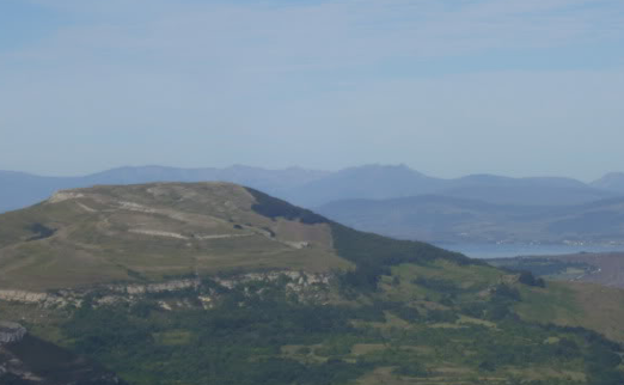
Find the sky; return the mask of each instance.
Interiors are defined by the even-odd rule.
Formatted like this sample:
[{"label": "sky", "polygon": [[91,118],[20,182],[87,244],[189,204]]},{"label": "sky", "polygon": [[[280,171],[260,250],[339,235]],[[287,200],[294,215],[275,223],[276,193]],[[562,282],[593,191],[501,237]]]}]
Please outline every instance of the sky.
[{"label": "sky", "polygon": [[430,175],[445,177],[484,173],[519,176],[560,175],[591,181],[610,171],[624,171],[624,1],[620,0],[229,0],[0,0],[0,170],[15,170],[47,175],[80,175],[120,166],[153,164],[183,167],[222,167],[237,163],[273,169],[294,166],[331,170],[370,163],[403,164]]}]

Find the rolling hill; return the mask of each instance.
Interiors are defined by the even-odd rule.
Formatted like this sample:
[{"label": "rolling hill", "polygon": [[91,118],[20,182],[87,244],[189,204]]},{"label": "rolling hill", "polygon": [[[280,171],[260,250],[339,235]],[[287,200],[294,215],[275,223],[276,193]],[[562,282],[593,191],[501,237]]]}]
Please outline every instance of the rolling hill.
[{"label": "rolling hill", "polygon": [[151,280],[171,276],[240,268],[303,268],[313,271],[344,267],[349,263],[338,257],[333,249],[329,225],[311,214],[311,219],[303,223],[283,218],[275,220],[257,213],[253,208],[258,204],[254,195],[262,197],[261,193],[228,183],[205,183],[196,185],[170,184],[139,185],[110,187],[104,186],[58,192],[47,201],[26,209],[0,215],[0,287],[8,288],[55,289],[120,280]]},{"label": "rolling hill", "polygon": [[443,189],[435,191],[436,195],[465,199],[477,200],[494,204],[517,205],[553,206],[579,204],[602,199],[614,196],[616,193],[595,189],[579,181],[567,178],[547,177],[513,178],[490,175],[473,175],[453,180]]},{"label": "rolling hill", "polygon": [[624,198],[615,198],[571,206],[527,206],[494,204],[478,201],[432,195],[386,200],[351,200],[334,202],[321,207],[317,210],[328,217],[360,230],[374,232],[403,239],[417,239],[425,241],[471,243],[533,243],[624,244]]},{"label": "rolling hill", "polygon": [[426,176],[403,165],[397,166],[367,165],[359,167],[348,168],[292,189],[285,192],[285,198],[295,203],[308,207],[314,207],[329,202],[344,199],[354,198],[381,199],[424,194],[443,189],[447,184],[446,180]]},{"label": "rolling hill", "polygon": [[405,166],[391,166],[369,165],[342,170],[287,191],[285,197],[294,202],[309,207],[316,207],[335,201],[355,199],[380,200],[427,195],[437,195],[460,199],[477,200],[494,204],[535,205],[557,205],[578,204],[611,197],[619,193],[594,188],[576,180],[565,178],[513,178],[491,175],[474,175],[453,179],[445,179],[430,177],[412,170]]},{"label": "rolling hill", "polygon": [[34,206],[0,215],[0,319],[23,322],[32,335],[104,365],[130,384],[160,385],[213,383],[237,385],[326,384],[577,384],[614,385],[622,382],[620,341],[624,341],[620,291],[566,283],[544,282],[527,273],[509,272],[424,243],[398,240],[354,230],[261,192],[230,183],[155,183],[129,186],[101,186],[63,191]]}]

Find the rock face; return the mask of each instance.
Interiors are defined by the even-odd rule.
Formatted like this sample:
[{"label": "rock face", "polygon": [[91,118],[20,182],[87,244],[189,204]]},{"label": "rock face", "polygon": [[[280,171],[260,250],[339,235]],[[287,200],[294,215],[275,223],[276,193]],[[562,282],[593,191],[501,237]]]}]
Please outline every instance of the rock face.
[{"label": "rock face", "polygon": [[76,298],[73,293],[63,291],[58,294],[25,291],[21,290],[0,290],[0,301],[15,302],[25,304],[32,304],[41,305],[45,307],[63,307],[71,304],[74,305],[79,305],[79,299]]},{"label": "rock face", "polygon": [[27,333],[26,329],[19,324],[10,322],[0,321],[0,345],[3,344],[13,343],[21,341]]},{"label": "rock face", "polygon": [[[64,308],[69,306],[78,308],[82,306],[86,297],[90,295],[92,305],[106,305],[120,302],[133,303],[149,295],[178,292],[188,290],[194,292],[202,303],[208,303],[212,301],[218,296],[213,290],[208,288],[200,278],[187,278],[147,284],[121,284],[101,285],[86,289],[78,290],[61,290],[53,292],[31,292],[19,290],[0,290],[0,301],[12,302],[28,305],[34,305],[44,308]],[[227,277],[212,277],[208,279],[223,289],[231,289],[254,282],[275,282],[281,279],[285,281],[285,289],[291,294],[295,295],[301,300],[318,300],[322,297],[321,293],[326,292],[333,277],[333,273],[309,273],[301,271],[293,271],[284,270],[270,272],[241,274]],[[3,330],[17,330],[8,326],[4,328],[0,322],[0,343],[3,339]],[[8,331],[5,339],[9,339]],[[11,325],[21,328],[18,324]]]}]

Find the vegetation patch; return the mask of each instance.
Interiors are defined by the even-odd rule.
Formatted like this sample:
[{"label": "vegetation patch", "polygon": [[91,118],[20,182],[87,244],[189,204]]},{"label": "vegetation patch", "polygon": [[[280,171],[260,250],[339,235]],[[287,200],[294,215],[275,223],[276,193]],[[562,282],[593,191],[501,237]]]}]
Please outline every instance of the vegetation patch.
[{"label": "vegetation patch", "polygon": [[[134,385],[198,384],[326,384],[376,383],[401,384],[416,381],[425,384],[541,384],[578,385],[584,378],[591,385],[620,385],[621,373],[618,369],[620,347],[597,334],[582,329],[527,323],[516,316],[513,309],[527,297],[525,290],[543,290],[516,284],[494,284],[487,297],[471,290],[458,295],[462,301],[445,305],[432,301],[426,308],[419,302],[390,301],[393,292],[420,287],[411,268],[422,274],[421,265],[402,265],[394,268],[404,276],[400,285],[382,285],[377,291],[361,293],[356,300],[341,300],[334,303],[301,302],[286,294],[287,279],[270,282],[255,281],[229,289],[221,289],[213,308],[205,309],[195,302],[196,291],[184,291],[171,295],[171,300],[191,305],[172,311],[164,311],[157,305],[161,297],[149,297],[138,303],[93,307],[88,304],[75,312],[62,329],[66,345],[113,368]],[[450,290],[447,282],[427,287],[429,295]],[[523,375],[541,367],[539,378]],[[206,280],[206,290],[216,290],[214,281]],[[434,264],[426,269],[438,271]]]},{"label": "vegetation patch", "polygon": [[168,346],[183,345],[188,345],[191,341],[193,337],[193,333],[189,331],[185,330],[170,330],[168,331],[160,332],[153,335],[156,344]]},{"label": "vegetation patch", "polygon": [[[529,272],[535,276],[540,277],[563,278],[571,278],[586,274],[591,274],[599,269],[595,266],[591,265],[587,263],[571,261],[567,261],[559,259],[539,257],[520,257],[516,258],[504,258],[487,260],[494,266],[517,272],[525,272],[525,277]],[[539,278],[526,283],[536,286],[543,286],[543,281],[539,281]]]},{"label": "vegetation patch", "polygon": [[251,188],[247,188],[247,191],[252,194],[256,201],[256,203],[252,205],[252,210],[261,215],[272,219],[283,218],[290,220],[298,220],[305,224],[329,223],[329,221],[324,217],[309,210],[297,207],[285,201],[270,196],[257,190]]},{"label": "vegetation patch", "polygon": [[27,230],[35,234],[29,238],[28,237],[28,241],[32,241],[39,240],[51,237],[55,234],[56,230],[48,227],[40,223],[35,223],[27,227]]},{"label": "vegetation patch", "polygon": [[374,234],[357,231],[331,221],[332,232],[334,243],[334,248],[339,256],[355,263],[356,269],[345,274],[342,281],[345,286],[367,291],[375,291],[382,275],[391,275],[391,266],[409,263],[416,264],[423,264],[441,259],[451,261],[456,264],[464,266],[484,264],[479,261],[471,259],[459,253],[447,251],[429,244],[412,241],[397,240]]}]

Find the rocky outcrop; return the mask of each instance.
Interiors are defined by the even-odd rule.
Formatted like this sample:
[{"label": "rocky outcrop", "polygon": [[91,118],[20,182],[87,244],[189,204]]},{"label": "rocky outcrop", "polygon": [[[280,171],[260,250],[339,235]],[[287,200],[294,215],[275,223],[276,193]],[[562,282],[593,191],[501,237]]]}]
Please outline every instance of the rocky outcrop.
[{"label": "rocky outcrop", "polygon": [[83,194],[78,192],[68,191],[60,191],[55,193],[52,197],[48,199],[47,203],[59,203],[68,200],[72,200],[82,198],[86,195]]},{"label": "rocky outcrop", "polygon": [[173,292],[188,289],[197,289],[201,283],[200,279],[183,279],[179,280],[174,280],[161,283],[146,284],[112,285],[103,286],[104,288],[116,293],[134,295],[139,295],[153,293]]},{"label": "rocky outcrop", "polygon": [[81,295],[75,292],[69,291],[63,291],[56,293],[33,292],[21,290],[0,290],[0,301],[15,302],[26,304],[34,304],[41,305],[45,307],[64,307],[69,305],[80,306],[81,302]]},{"label": "rocky outcrop", "polygon": [[10,322],[0,321],[0,345],[3,344],[13,343],[21,341],[27,333],[26,329],[20,325],[16,323]]},{"label": "rocky outcrop", "polygon": [[[180,292],[186,290],[196,292],[198,300],[206,306],[210,306],[216,296],[214,288],[206,284],[207,280],[224,289],[229,290],[255,282],[274,283],[280,281],[286,291],[302,299],[320,299],[319,293],[328,288],[332,275],[327,273],[311,273],[295,271],[274,271],[272,272],[240,274],[228,277],[213,277],[204,281],[199,278],[180,279],[157,283],[143,284],[118,284],[104,285],[82,290],[62,290],[54,292],[31,292],[19,290],[0,290],[0,301],[4,301],[35,305],[47,308],[81,307],[87,297],[91,299],[93,305],[105,305],[120,302],[134,302],[149,295]],[[170,305],[161,305],[165,309],[169,310]]]},{"label": "rocky outcrop", "polygon": [[296,271],[273,271],[275,272],[255,273],[251,273],[238,275],[227,278],[215,277],[214,281],[227,288],[233,288],[240,284],[255,281],[263,281],[272,282],[282,278],[285,278],[298,285],[305,286],[316,284],[328,284],[331,276],[330,274],[311,273]]}]

